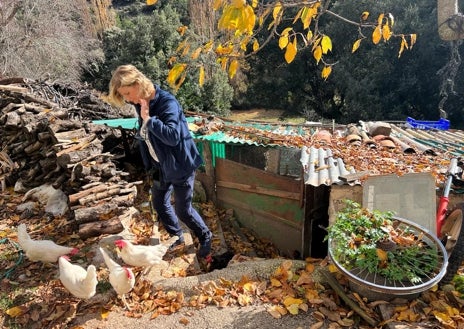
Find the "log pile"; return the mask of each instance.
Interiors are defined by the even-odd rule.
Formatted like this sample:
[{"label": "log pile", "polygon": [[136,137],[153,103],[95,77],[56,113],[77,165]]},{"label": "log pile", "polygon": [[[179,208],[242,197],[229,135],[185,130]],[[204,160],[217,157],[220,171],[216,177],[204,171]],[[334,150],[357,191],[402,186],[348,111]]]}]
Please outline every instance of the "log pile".
[{"label": "log pile", "polygon": [[78,230],[78,234],[84,239],[104,233],[117,233],[123,230],[121,219],[132,214],[130,209],[137,195],[137,185],[143,182],[128,182],[130,174],[118,168],[118,160],[125,152],[106,145],[122,145],[122,135],[120,130],[106,126],[93,124],[91,120],[114,118],[119,114],[97,96],[86,90],[74,90],[68,86],[28,81],[21,79],[0,80],[0,123],[3,127],[0,133],[0,179],[5,185],[5,180],[12,185],[20,184],[28,189],[44,184],[51,184],[56,189],[61,189],[69,198],[70,220]]}]

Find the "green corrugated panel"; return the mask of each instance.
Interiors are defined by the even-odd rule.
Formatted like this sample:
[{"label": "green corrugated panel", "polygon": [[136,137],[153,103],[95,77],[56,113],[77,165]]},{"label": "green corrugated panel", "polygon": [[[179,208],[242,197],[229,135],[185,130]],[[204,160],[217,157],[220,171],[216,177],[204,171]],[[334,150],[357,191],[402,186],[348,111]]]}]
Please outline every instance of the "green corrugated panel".
[{"label": "green corrugated panel", "polygon": [[434,140],[427,140],[419,138],[414,138],[417,142],[421,143],[436,149],[439,149],[452,154],[456,156],[463,156],[464,152],[462,149],[462,144],[460,143],[444,143]]},{"label": "green corrugated panel", "polygon": [[215,160],[217,157],[220,158],[224,159],[225,157],[225,144],[221,143],[214,142],[210,142],[210,146],[212,154],[212,164],[214,168],[215,166]]},{"label": "green corrugated panel", "polygon": [[99,120],[95,120],[91,123],[105,125],[116,128],[131,129],[136,129],[138,125],[138,121],[137,118],[121,118],[117,119]]},{"label": "green corrugated panel", "polygon": [[[227,134],[222,131],[218,131],[213,133],[205,135],[197,134],[191,132],[194,139],[208,141],[217,143],[221,144],[225,143],[230,144],[243,144],[267,147],[279,146],[275,144],[269,144],[261,143],[251,140],[243,138],[234,137]],[[101,124],[116,128],[129,129],[136,129],[138,126],[138,122],[137,118],[122,118],[120,119],[96,120],[92,122],[96,124]],[[260,127],[261,129],[268,130],[276,128],[270,125],[244,124],[240,126],[247,126]],[[191,117],[187,117],[187,122],[192,123],[198,118]],[[224,154],[222,151],[217,154]]]}]

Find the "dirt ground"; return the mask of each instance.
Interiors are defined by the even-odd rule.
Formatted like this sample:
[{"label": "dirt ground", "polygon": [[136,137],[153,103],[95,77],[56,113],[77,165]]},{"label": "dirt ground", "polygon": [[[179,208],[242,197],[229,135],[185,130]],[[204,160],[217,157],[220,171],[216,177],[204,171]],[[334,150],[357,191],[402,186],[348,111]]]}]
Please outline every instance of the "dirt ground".
[{"label": "dirt ground", "polygon": [[[306,312],[301,312],[297,315],[286,315],[278,319],[273,317],[268,311],[269,305],[255,303],[254,305],[242,306],[232,306],[222,307],[210,305],[203,308],[195,308],[189,307],[183,308],[178,312],[168,315],[161,315],[153,319],[149,313],[139,318],[126,317],[124,310],[114,310],[104,320],[99,313],[88,313],[75,319],[72,324],[74,329],[80,328],[91,329],[118,329],[129,328],[146,329],[150,328],[171,329],[183,328],[188,329],[253,328],[268,329],[281,328],[290,329],[311,328],[311,325],[317,322],[312,315],[312,308]],[[255,277],[263,276],[267,273],[272,272],[280,264],[282,260],[262,260],[242,264],[200,275],[196,277],[164,279],[158,282],[165,290],[175,289],[184,291],[186,297],[191,297],[195,292],[195,287],[204,282],[221,278],[227,280],[237,280],[244,275]],[[156,282],[157,278],[150,278]]]}]

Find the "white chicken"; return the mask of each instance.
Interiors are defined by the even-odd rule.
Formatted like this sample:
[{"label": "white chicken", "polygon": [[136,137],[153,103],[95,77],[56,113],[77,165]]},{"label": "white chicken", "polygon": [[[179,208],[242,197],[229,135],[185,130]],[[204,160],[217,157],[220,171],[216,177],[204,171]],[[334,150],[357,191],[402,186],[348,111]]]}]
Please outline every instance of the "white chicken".
[{"label": "white chicken", "polygon": [[120,252],[120,256],[125,263],[132,266],[139,267],[145,267],[146,269],[143,274],[147,274],[151,270],[152,266],[161,262],[169,247],[173,243],[178,239],[178,236],[174,236],[164,242],[154,246],[148,245],[133,245],[130,241],[126,240],[116,240],[114,243],[118,248]]},{"label": "white chicken", "polygon": [[75,248],[64,246],[59,245],[54,242],[50,240],[33,240],[27,232],[26,225],[23,223],[18,226],[18,242],[28,258],[32,261],[40,261],[46,263],[53,263],[57,262],[59,257],[67,254],[71,255],[75,255],[79,250]]},{"label": "white chicken", "polygon": [[86,270],[81,266],[72,264],[67,256],[60,256],[59,259],[59,278],[64,287],[73,295],[78,298],[84,299],[88,299],[94,296],[96,292],[96,287],[98,282],[97,277],[96,267],[93,265],[89,265]]},{"label": "white chicken", "polygon": [[134,274],[130,268],[126,267],[120,265],[116,262],[107,254],[103,248],[99,248],[103,256],[105,263],[110,271],[109,276],[109,281],[112,286],[116,292],[121,298],[127,309],[131,309],[126,300],[125,294],[131,291],[135,284],[135,278]]}]

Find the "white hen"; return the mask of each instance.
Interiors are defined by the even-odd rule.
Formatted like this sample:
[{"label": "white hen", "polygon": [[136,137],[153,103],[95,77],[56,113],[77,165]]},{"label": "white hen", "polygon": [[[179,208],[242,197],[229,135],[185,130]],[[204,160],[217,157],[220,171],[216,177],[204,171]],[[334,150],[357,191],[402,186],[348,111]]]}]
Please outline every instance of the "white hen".
[{"label": "white hen", "polygon": [[18,242],[28,258],[32,261],[39,261],[47,263],[52,263],[57,262],[58,258],[63,255],[72,255],[76,254],[79,250],[75,248],[64,246],[59,245],[54,242],[50,240],[33,240],[27,232],[26,225],[23,223],[18,226]]},{"label": "white hen", "polygon": [[88,299],[94,296],[96,292],[96,286],[98,282],[97,277],[96,269],[94,265],[89,265],[86,270],[82,267],[78,265],[75,265],[69,262],[69,258],[66,256],[60,256],[59,259],[59,278],[64,287],[73,295],[78,298],[84,299]]},{"label": "white hen", "polygon": [[133,245],[130,241],[126,240],[117,240],[113,243],[118,247],[120,252],[120,256],[126,264],[137,267],[148,267],[148,272],[145,272],[146,275],[154,264],[159,264],[166,253],[170,245],[175,242],[178,238],[178,236],[174,236],[162,243],[154,246],[148,245]]},{"label": "white hen", "polygon": [[101,248],[99,248],[103,256],[105,263],[110,271],[109,276],[109,281],[112,286],[116,292],[121,298],[126,307],[130,310],[130,307],[127,302],[125,298],[125,294],[131,291],[135,284],[135,277],[131,269],[120,265],[116,262]]}]

